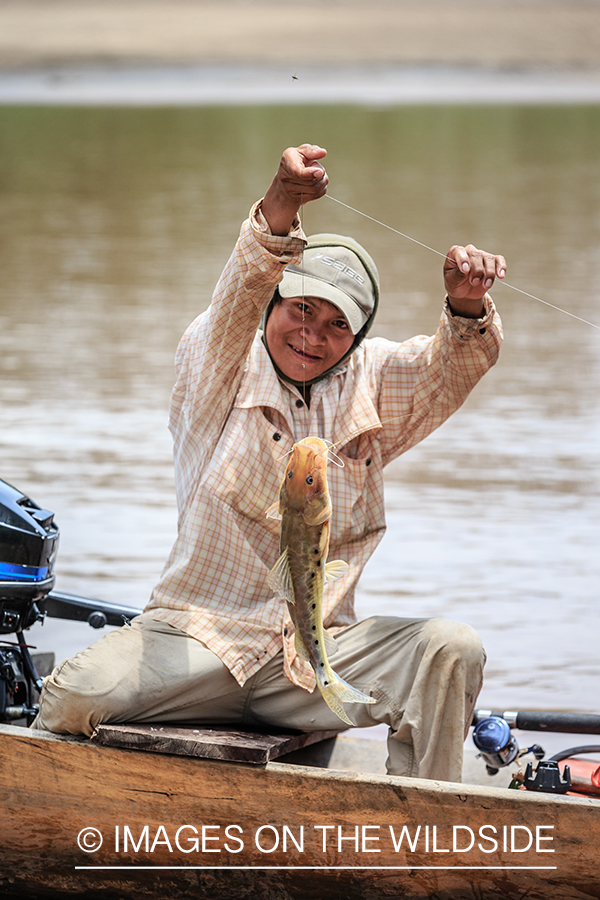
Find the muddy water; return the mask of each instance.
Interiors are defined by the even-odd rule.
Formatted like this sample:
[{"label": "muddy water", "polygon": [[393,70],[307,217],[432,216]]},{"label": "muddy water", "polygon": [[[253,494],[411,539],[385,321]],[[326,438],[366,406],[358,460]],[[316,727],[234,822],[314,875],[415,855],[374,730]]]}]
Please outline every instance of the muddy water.
[{"label": "muddy water", "polygon": [[[206,304],[248,207],[267,187],[282,147],[309,139],[328,147],[331,194],[439,250],[470,241],[508,257],[510,283],[600,325],[600,107],[456,107],[395,109],[329,108],[123,109],[0,108],[0,476],[55,511],[62,532],[57,585],[58,589],[143,606],[175,535],[175,506],[167,415],[174,349],[185,326]],[[366,572],[358,601],[359,613],[440,614],[468,621],[482,633],[490,660],[480,705],[506,708],[533,707],[598,711],[600,625],[599,391],[600,332],[501,285],[493,292],[507,331],[501,360],[451,422],[388,469],[388,534]],[[326,199],[305,210],[307,230],[351,233],[369,247],[380,267],[384,297],[376,332],[398,340],[435,329],[442,302],[440,258]],[[88,626],[49,621],[30,632],[31,641],[64,657],[98,637]]]}]

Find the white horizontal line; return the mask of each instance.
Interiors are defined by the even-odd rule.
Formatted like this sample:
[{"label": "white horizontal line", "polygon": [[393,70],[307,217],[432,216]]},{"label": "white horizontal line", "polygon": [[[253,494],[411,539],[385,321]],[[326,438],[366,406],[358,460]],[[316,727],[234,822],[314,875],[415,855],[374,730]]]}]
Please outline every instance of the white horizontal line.
[{"label": "white horizontal line", "polygon": [[167,870],[224,870],[228,869],[243,870],[348,870],[427,870],[431,869],[438,870],[553,870],[558,866],[430,866],[418,865],[396,866],[321,866],[317,865],[295,866],[253,866],[249,865],[235,866],[196,866],[192,865],[174,866],[159,866],[133,865],[103,866],[76,866],[74,870],[144,870],[148,869]]}]

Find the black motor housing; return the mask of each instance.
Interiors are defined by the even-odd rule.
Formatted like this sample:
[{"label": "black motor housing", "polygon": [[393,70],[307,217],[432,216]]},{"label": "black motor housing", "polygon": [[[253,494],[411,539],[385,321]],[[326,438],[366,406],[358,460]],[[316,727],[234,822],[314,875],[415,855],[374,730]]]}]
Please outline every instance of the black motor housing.
[{"label": "black motor housing", "polygon": [[0,634],[20,632],[34,623],[40,612],[36,604],[50,592],[55,582],[54,567],[59,541],[59,530],[54,521],[54,513],[41,508],[27,496],[0,478]]},{"label": "black motor housing", "polygon": [[45,616],[85,622],[95,628],[122,626],[142,611],[128,606],[53,591],[55,580],[54,567],[58,549],[59,531],[51,511],[41,508],[23,493],[0,479],[0,636],[14,634],[15,638],[10,640],[0,639],[0,722],[33,723],[38,710],[36,699],[44,687],[23,632],[37,621],[43,621]]}]

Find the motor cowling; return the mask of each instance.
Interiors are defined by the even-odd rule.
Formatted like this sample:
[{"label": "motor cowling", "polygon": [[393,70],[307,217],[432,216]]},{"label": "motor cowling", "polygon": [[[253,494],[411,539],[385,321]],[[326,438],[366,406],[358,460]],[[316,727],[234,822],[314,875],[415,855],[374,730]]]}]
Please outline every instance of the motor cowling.
[{"label": "motor cowling", "polygon": [[40,615],[38,604],[52,589],[55,583],[54,566],[58,549],[60,532],[54,520],[54,513],[39,506],[27,496],[4,481],[0,479],[0,634],[16,633],[31,626]]}]

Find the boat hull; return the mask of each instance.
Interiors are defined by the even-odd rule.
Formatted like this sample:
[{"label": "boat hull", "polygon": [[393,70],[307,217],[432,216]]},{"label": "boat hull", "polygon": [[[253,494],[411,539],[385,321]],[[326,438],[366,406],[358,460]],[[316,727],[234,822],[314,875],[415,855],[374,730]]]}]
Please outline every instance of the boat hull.
[{"label": "boat hull", "polygon": [[576,900],[600,898],[597,851],[600,834],[600,802],[590,798],[561,797],[398,777],[356,774],[277,762],[257,766],[99,746],[84,739],[66,738],[0,724],[2,810],[0,895],[24,898],[84,896],[89,900],[104,898],[251,898],[286,900],[336,898],[512,898]]}]

